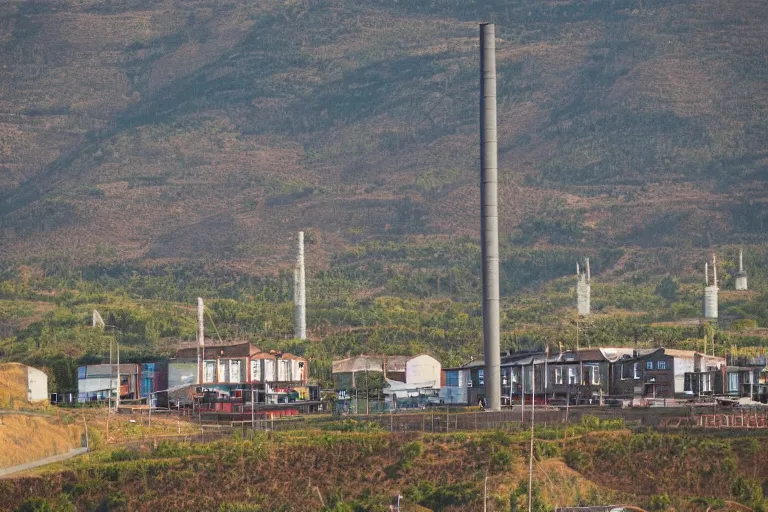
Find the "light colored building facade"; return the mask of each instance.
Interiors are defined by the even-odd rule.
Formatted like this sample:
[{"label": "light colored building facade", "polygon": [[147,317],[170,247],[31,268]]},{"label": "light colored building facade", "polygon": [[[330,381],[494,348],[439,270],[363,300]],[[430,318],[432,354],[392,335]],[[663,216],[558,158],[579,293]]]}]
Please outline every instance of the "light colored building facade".
[{"label": "light colored building facade", "polygon": [[106,400],[111,396],[115,397],[119,394],[121,399],[138,399],[140,387],[139,381],[140,369],[138,364],[123,363],[119,365],[102,364],[82,366],[78,368],[78,401],[82,402]]},{"label": "light colored building facade", "polygon": [[334,361],[332,367],[334,385],[337,390],[357,388],[357,378],[366,373],[382,373],[385,380],[405,384],[416,389],[439,389],[441,381],[441,363],[431,356],[424,354],[414,356],[399,356],[365,355],[356,356],[341,360]]},{"label": "light colored building facade", "polygon": [[224,397],[250,399],[249,395],[252,391],[257,401],[267,403],[277,403],[287,395],[293,393],[303,400],[309,400],[308,393],[309,364],[306,359],[292,354],[273,351],[265,352],[247,342],[220,344],[207,340],[202,359],[202,382],[198,383],[198,350],[196,346],[190,346],[179,349],[175,357],[168,362],[168,389],[173,390],[186,387],[195,387],[208,392],[215,392]]}]

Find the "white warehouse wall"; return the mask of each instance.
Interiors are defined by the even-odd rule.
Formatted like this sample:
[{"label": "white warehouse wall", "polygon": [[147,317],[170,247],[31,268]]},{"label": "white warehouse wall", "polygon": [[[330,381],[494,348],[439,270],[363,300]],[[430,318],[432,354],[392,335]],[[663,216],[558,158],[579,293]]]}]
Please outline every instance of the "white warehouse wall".
[{"label": "white warehouse wall", "polygon": [[28,395],[28,401],[32,402],[35,401],[47,400],[49,398],[48,393],[48,379],[46,374],[39,370],[31,367],[27,367]]},{"label": "white warehouse wall", "polygon": [[434,389],[440,389],[441,371],[441,363],[432,357],[427,355],[420,355],[408,360],[406,364],[406,384],[414,384],[434,381]]}]

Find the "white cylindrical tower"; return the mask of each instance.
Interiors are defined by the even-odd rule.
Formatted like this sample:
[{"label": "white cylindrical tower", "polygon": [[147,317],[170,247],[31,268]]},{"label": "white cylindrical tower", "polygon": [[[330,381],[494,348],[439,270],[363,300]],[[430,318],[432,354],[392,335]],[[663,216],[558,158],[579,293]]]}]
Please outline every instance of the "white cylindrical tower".
[{"label": "white cylindrical tower", "polygon": [[585,262],[586,273],[579,273],[579,266],[577,262],[577,285],[576,289],[577,297],[577,312],[579,316],[587,316],[591,314],[591,276],[589,263],[589,259],[586,257]]},{"label": "white cylindrical tower", "polygon": [[304,231],[298,232],[298,241],[296,267],[294,273],[294,301],[295,337],[302,340],[306,340],[306,301],[305,278],[304,243]]},{"label": "white cylindrical tower", "polygon": [[708,272],[705,267],[707,282],[704,293],[704,318],[710,320],[716,320],[718,317],[718,285],[717,280],[716,259],[713,254],[713,277],[712,284],[709,283],[709,279]]},{"label": "white cylindrical tower", "polygon": [[747,282],[747,274],[743,266],[743,252],[740,248],[739,259],[739,270],[736,275],[735,282],[735,289],[739,291],[745,291],[748,289]]}]

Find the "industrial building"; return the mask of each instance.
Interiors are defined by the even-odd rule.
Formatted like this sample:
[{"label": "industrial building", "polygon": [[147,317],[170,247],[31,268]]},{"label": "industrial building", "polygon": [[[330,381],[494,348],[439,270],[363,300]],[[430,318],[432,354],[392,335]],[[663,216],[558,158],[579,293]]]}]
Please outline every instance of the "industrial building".
[{"label": "industrial building", "polygon": [[[502,354],[500,375],[502,386],[502,403],[530,402],[535,396],[537,402],[564,400],[576,404],[590,403],[599,404],[608,398],[638,399],[647,398],[692,398],[698,396],[749,396],[757,394],[757,387],[753,393],[747,384],[759,378],[759,367],[727,367],[725,358],[706,355],[700,352],[660,348],[652,349],[612,348],[587,348],[566,351],[550,355],[545,351]],[[462,366],[444,369],[444,384],[441,388],[440,397],[443,403],[478,405],[484,398],[484,361],[472,361]]]},{"label": "industrial building", "polygon": [[78,401],[82,402],[106,400],[118,396],[122,400],[139,399],[140,389],[139,377],[141,373],[140,366],[136,364],[123,363],[119,365],[102,364],[82,366],[78,368]]},{"label": "industrial building", "polygon": [[442,376],[441,363],[429,355],[423,354],[415,356],[362,355],[334,361],[332,365],[332,372],[334,387],[339,393],[339,397],[344,398],[350,397],[347,393],[362,386],[361,376],[374,373],[382,374],[385,385],[381,392],[384,396],[386,407],[394,408],[408,406],[415,399],[419,397],[425,398],[436,397],[440,390]]},{"label": "industrial building", "polygon": [[[179,349],[175,357],[168,362],[168,400],[172,403],[192,403],[195,398],[206,407],[225,412],[242,411],[245,403],[251,404],[251,395],[257,404],[272,405],[302,401],[317,401],[319,393],[316,387],[308,385],[309,365],[306,359],[292,354],[273,351],[265,352],[247,342],[216,343],[211,340],[206,340],[199,363],[198,358],[198,347],[196,343]],[[198,382],[198,374],[202,375],[202,382]],[[198,363],[203,366],[198,373]]]},{"label": "industrial building", "polygon": [[404,384],[416,390],[426,388],[439,389],[441,381],[441,363],[429,355],[424,354],[415,356],[360,355],[332,362],[332,375],[336,390],[353,389],[357,387],[357,380],[362,373],[382,373],[385,380],[397,384]]}]

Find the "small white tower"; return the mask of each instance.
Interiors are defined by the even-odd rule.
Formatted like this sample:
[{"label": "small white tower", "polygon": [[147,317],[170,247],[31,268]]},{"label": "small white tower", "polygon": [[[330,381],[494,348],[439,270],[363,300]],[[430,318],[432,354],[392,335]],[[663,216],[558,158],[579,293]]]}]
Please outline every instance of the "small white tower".
[{"label": "small white tower", "polygon": [[582,273],[580,270],[578,262],[576,266],[577,272],[577,285],[576,289],[577,297],[577,311],[579,316],[588,316],[591,312],[591,280],[589,258],[585,258],[586,272]]},{"label": "small white tower", "polygon": [[739,256],[739,270],[736,275],[735,284],[735,289],[739,291],[745,291],[748,289],[747,282],[747,274],[743,266],[743,250],[740,249]]},{"label": "small white tower", "polygon": [[718,316],[718,290],[716,266],[716,259],[713,254],[713,279],[711,285],[709,279],[708,265],[705,262],[705,274],[706,284],[704,292],[704,317],[708,320],[717,320]]}]

